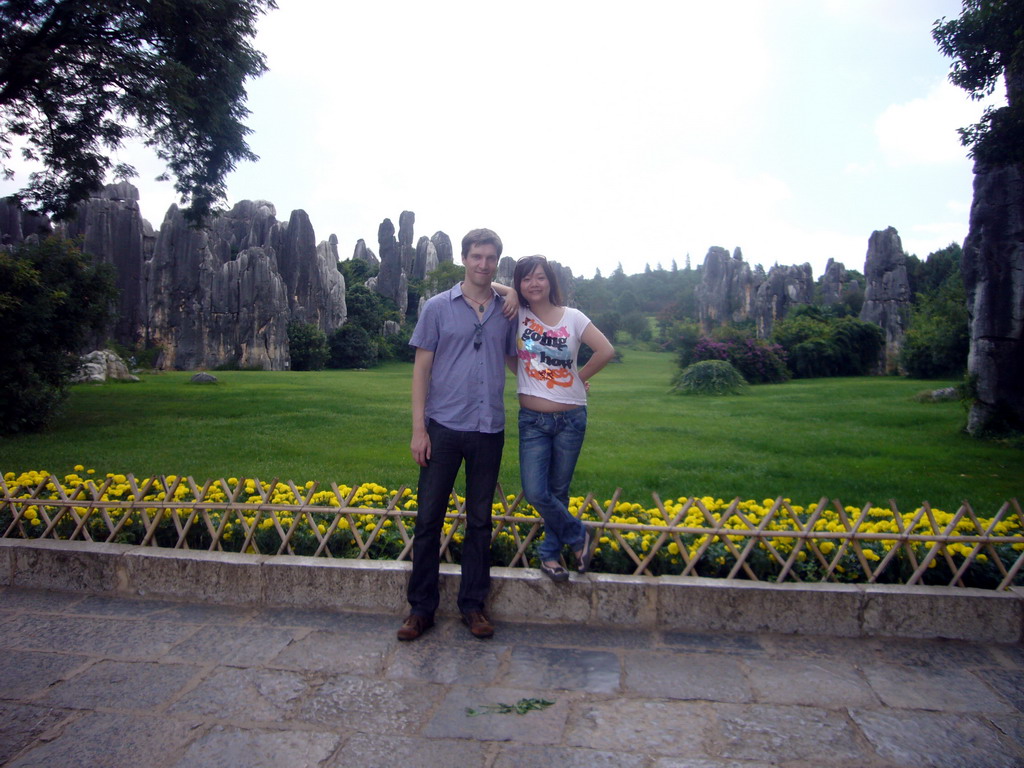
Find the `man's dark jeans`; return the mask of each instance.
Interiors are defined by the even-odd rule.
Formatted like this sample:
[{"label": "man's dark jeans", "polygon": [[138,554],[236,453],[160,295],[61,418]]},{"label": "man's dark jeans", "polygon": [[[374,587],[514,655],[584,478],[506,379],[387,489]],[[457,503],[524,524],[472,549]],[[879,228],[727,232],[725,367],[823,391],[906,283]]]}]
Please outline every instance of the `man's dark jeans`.
[{"label": "man's dark jeans", "polygon": [[430,419],[427,429],[431,444],[431,455],[426,467],[421,467],[418,492],[418,510],[413,547],[413,567],[408,586],[407,595],[412,613],[432,618],[439,604],[440,543],[445,514],[458,472],[464,460],[466,467],[466,529],[461,551],[461,580],[457,605],[462,612],[483,611],[490,586],[490,566],[491,512],[504,443],[504,432],[488,433],[451,430]]}]

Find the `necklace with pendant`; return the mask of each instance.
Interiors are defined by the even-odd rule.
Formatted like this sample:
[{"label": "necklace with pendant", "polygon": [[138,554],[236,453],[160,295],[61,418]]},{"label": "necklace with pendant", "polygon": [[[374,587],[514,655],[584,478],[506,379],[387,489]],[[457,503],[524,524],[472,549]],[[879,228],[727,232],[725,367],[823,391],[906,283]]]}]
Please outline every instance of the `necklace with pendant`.
[{"label": "necklace with pendant", "polygon": [[464,294],[463,295],[464,298],[476,304],[480,314],[483,314],[485,310],[486,300],[482,303]]}]

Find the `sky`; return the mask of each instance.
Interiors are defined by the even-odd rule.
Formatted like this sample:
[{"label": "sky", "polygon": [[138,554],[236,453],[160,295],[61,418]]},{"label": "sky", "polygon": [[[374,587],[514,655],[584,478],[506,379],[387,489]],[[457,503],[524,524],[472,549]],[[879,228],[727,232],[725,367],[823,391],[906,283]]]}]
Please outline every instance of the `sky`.
[{"label": "sky", "polygon": [[[869,235],[895,226],[907,252],[923,257],[967,236],[973,168],[955,130],[976,121],[984,107],[947,82],[949,65],[930,36],[935,19],[960,15],[960,0],[521,0],[515,3],[403,0],[327,3],[310,0],[278,0],[279,8],[262,18],[255,45],[266,54],[270,71],[248,84],[249,145],[261,160],[240,165],[228,178],[229,206],[246,199],[272,201],[282,222],[296,209],[306,210],[319,241],[337,235],[341,258],[348,258],[361,237],[375,253],[378,224],[407,210],[415,212],[415,238],[442,230],[458,245],[468,229],[487,226],[500,234],[508,257],[541,253],[587,278],[621,267],[629,274],[660,266],[700,265],[710,247],[740,248],[746,261],[765,266],[810,263],[817,278],[830,258],[862,271]],[[170,183],[152,181],[163,169],[148,152],[133,146],[115,158],[136,165],[143,214],[157,228],[176,196]]]}]

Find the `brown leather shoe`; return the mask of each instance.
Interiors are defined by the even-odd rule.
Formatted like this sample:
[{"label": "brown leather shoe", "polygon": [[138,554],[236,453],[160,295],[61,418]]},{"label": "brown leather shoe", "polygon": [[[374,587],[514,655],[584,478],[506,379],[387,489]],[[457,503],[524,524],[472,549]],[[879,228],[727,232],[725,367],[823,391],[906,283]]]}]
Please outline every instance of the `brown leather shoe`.
[{"label": "brown leather shoe", "polygon": [[397,638],[401,641],[411,641],[417,639],[434,624],[433,620],[427,617],[416,614],[410,614],[397,632]]},{"label": "brown leather shoe", "polygon": [[495,629],[493,625],[482,611],[469,611],[462,614],[462,620],[468,626],[470,631],[475,637],[483,639],[489,638],[493,636]]}]

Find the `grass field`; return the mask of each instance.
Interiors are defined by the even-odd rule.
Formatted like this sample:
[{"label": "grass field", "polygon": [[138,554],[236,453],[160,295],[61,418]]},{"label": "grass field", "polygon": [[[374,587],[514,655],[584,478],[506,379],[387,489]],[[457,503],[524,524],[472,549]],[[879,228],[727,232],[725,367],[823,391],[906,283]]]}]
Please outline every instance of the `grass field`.
[{"label": "grass field", "polygon": [[[573,485],[574,495],[593,491],[600,501],[622,486],[624,499],[649,505],[652,491],[665,498],[691,495],[751,499],[786,496],[803,505],[825,496],[849,505],[886,505],[893,498],[904,513],[925,501],[952,512],[965,498],[983,515],[993,515],[1004,500],[1024,496],[1024,450],[972,439],[961,432],[965,412],[959,403],[921,404],[912,400],[915,393],[947,384],[888,377],[808,380],[750,387],[743,396],[714,398],[673,395],[667,390],[675,367],[673,356],[626,350],[624,363],[610,366],[592,382],[589,431]],[[219,385],[189,385],[190,374],[176,372],[145,376],[141,384],[76,385],[62,417],[48,433],[0,439],[0,471],[46,470],[62,476],[79,463],[98,472],[193,475],[198,481],[221,476],[356,484],[372,481],[393,488],[417,485],[417,469],[408,451],[411,365],[393,363],[371,371],[282,372],[218,372]],[[519,491],[514,388],[510,377],[507,395],[509,417],[501,482],[507,493]]]}]

